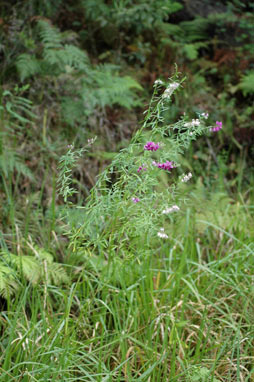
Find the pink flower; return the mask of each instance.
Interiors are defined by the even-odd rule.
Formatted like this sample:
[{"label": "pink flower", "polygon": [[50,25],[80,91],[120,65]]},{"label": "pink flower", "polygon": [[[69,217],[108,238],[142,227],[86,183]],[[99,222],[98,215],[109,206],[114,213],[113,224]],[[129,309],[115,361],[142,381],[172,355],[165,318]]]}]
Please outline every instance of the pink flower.
[{"label": "pink flower", "polygon": [[216,121],[216,126],[210,129],[210,131],[215,132],[216,132],[222,129],[222,122]]},{"label": "pink flower", "polygon": [[162,169],[169,171],[173,169],[174,168],[173,163],[174,162],[168,161],[167,161],[163,163],[159,163],[153,162],[153,166],[154,165],[159,168]]},{"label": "pink flower", "polygon": [[133,197],[132,200],[134,203],[137,203],[141,200],[139,198],[135,197]]},{"label": "pink flower", "polygon": [[148,141],[144,147],[144,150],[151,151],[156,151],[158,150],[160,146],[159,147],[159,143],[155,143],[151,141],[149,141],[149,143]]},{"label": "pink flower", "polygon": [[138,173],[142,171],[142,170],[145,171],[148,169],[143,166],[145,166],[144,163],[141,167],[140,165],[137,171]]}]

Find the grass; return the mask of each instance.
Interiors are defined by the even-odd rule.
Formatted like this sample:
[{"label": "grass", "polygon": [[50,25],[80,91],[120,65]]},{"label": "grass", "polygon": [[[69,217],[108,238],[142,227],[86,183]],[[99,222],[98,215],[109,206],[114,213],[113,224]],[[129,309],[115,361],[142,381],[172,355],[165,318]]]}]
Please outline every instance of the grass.
[{"label": "grass", "polygon": [[[178,235],[173,231],[170,240],[162,241],[157,250],[123,260],[111,253],[111,263],[88,252],[82,253],[82,266],[72,266],[73,282],[71,286],[59,287],[43,284],[35,286],[25,284],[14,298],[9,299],[0,316],[1,339],[0,364],[0,381],[133,381],[254,381],[253,354],[253,317],[254,313],[253,284],[254,247],[249,232],[243,237],[244,228],[236,234],[208,222],[203,233],[195,234],[196,221],[186,213],[185,218],[185,235]],[[240,228],[241,224],[239,220],[235,224]]]}]

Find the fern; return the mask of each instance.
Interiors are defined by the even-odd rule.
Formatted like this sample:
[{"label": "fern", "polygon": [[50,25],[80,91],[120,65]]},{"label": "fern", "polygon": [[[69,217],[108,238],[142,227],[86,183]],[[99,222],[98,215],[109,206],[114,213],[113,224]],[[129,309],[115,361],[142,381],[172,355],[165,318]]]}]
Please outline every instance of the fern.
[{"label": "fern", "polygon": [[33,175],[22,159],[18,152],[18,150],[11,146],[11,139],[13,135],[16,141],[16,128],[19,131],[29,124],[33,123],[36,117],[32,111],[32,102],[22,96],[22,93],[28,89],[28,85],[21,88],[16,87],[13,92],[7,90],[3,92],[3,106],[1,106],[2,116],[6,131],[2,131],[0,135],[1,146],[0,157],[0,170],[5,177],[9,176],[14,173],[14,171],[27,177],[33,180]]},{"label": "fern", "polygon": [[248,95],[249,94],[254,94],[254,71],[250,71],[249,73],[243,76],[238,86],[239,89],[242,90],[244,96]]},{"label": "fern", "polygon": [[88,65],[90,65],[90,62],[88,57],[86,53],[77,47],[73,45],[65,45],[63,50],[61,51],[62,55],[63,64],[85,72],[88,70]]},{"label": "fern", "polygon": [[[99,66],[99,70],[93,71],[92,76],[94,80],[94,84],[90,90],[93,91],[92,89],[97,85],[97,89],[94,90],[94,94],[92,94],[97,104],[104,108],[107,104],[109,105],[118,104],[129,109],[133,104],[132,89],[136,89],[141,90],[142,88],[135,80],[128,76],[122,77],[118,76],[115,72],[113,75],[113,71],[116,71],[116,67],[109,65]],[[86,96],[86,87],[84,93]],[[137,100],[133,102],[137,104]]]},{"label": "fern", "polygon": [[17,270],[21,272],[27,280],[34,284],[38,282],[41,276],[41,264],[32,256],[19,256],[9,253],[3,255],[4,260],[11,266],[12,266]]},{"label": "fern", "polygon": [[61,34],[57,28],[52,25],[49,24],[49,22],[43,20],[39,20],[37,24],[37,25],[39,32],[40,40],[41,40],[43,44],[45,49],[58,49],[62,47],[62,41]]},{"label": "fern", "polygon": [[1,253],[0,260],[0,294],[5,297],[9,294],[12,295],[18,288],[18,283],[15,281],[19,279],[23,276],[28,281],[35,285],[42,281],[49,284],[59,285],[63,283],[68,283],[69,278],[62,265],[58,264],[53,261],[53,256],[43,249],[34,245],[30,245],[33,254],[29,255],[15,255],[6,251]]},{"label": "fern", "polygon": [[9,267],[0,261],[0,296],[6,298],[11,295],[13,295],[16,290],[18,289],[18,285],[15,279],[15,272]]},{"label": "fern", "polygon": [[32,102],[25,98],[20,95],[30,87],[27,85],[21,88],[16,87],[13,92],[7,90],[3,92],[3,105],[2,110],[6,113],[5,119],[8,120],[10,126],[21,127],[27,124],[32,124],[34,119],[36,119],[35,115],[32,111]]},{"label": "fern", "polygon": [[18,153],[12,149],[10,148],[6,149],[6,146],[3,152],[0,156],[0,170],[6,177],[11,174],[15,171],[20,174],[21,174],[30,179],[34,179],[34,177],[32,173],[29,168],[25,165],[22,159]]},{"label": "fern", "polygon": [[[89,58],[86,52],[82,50],[77,46],[64,43],[68,39],[68,35],[64,35],[56,28],[46,21],[39,20],[38,24],[39,38],[42,44],[43,49],[32,56],[26,53],[19,56],[16,63],[18,72],[22,81],[39,74],[42,78],[51,75],[52,78],[57,77],[60,85],[64,93],[61,98],[62,110],[62,116],[65,122],[73,126],[81,120],[93,113],[96,108],[103,108],[117,104],[123,107],[130,108],[138,104],[136,92],[142,88],[137,82],[128,76],[122,77],[117,73],[118,67],[111,65],[99,65],[95,66],[91,65]],[[62,85],[64,82],[64,89]]]},{"label": "fern", "polygon": [[191,43],[195,41],[201,41],[205,40],[209,38],[208,30],[209,24],[209,18],[205,18],[197,17],[194,20],[181,22],[179,25],[182,30],[183,30],[184,34],[184,41],[188,43]]},{"label": "fern", "polygon": [[86,54],[78,48],[72,45],[67,45],[62,48],[58,50],[52,49],[44,49],[44,58],[46,62],[50,65],[56,65],[60,73],[66,71],[67,67],[80,70],[84,72],[88,70],[87,66],[89,65],[89,60]]},{"label": "fern", "polygon": [[41,72],[41,68],[40,61],[33,56],[29,54],[24,53],[19,56],[16,64],[19,75],[22,82],[26,79],[37,74]]}]

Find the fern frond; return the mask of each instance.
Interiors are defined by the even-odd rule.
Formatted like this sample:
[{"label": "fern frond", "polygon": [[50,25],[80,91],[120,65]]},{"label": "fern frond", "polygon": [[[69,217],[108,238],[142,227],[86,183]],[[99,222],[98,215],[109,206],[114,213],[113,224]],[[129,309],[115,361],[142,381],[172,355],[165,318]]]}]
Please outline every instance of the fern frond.
[{"label": "fern frond", "polygon": [[4,150],[2,154],[0,156],[0,171],[2,171],[6,177],[8,174],[12,173],[16,170],[18,173],[23,175],[29,178],[30,179],[34,179],[33,175],[29,168],[24,164],[19,156],[16,152],[9,148],[7,149],[9,150]]},{"label": "fern frond", "polygon": [[[23,274],[26,280],[30,282],[35,285],[36,284],[43,280],[44,282],[51,283],[58,285],[69,281],[69,277],[61,264],[53,262],[53,256],[44,250],[36,246],[35,247],[36,256],[32,256],[22,255],[18,256],[11,253],[6,252],[2,252],[2,260],[7,264],[8,264],[18,271],[17,276]],[[3,280],[2,282],[3,288],[6,284],[3,276],[2,275]],[[0,294],[1,292],[1,283],[0,285]],[[1,276],[1,268],[0,270],[0,274]],[[6,271],[2,272],[2,273],[6,273]]]},{"label": "fern frond", "polygon": [[244,96],[248,95],[249,94],[254,94],[254,71],[252,71],[247,74],[243,76],[238,86],[239,89],[242,90]]},{"label": "fern frond", "polygon": [[44,20],[39,20],[37,24],[39,32],[39,35],[42,42],[46,49],[58,49],[62,47],[62,45],[61,40],[62,40],[60,31],[55,27],[53,26],[48,22]]},{"label": "fern frond", "polygon": [[[84,93],[82,98],[86,101],[89,97],[94,99],[96,106],[104,107],[107,105],[111,105],[117,104],[124,107],[129,108],[134,105],[139,103],[138,99],[134,95],[132,89],[136,89],[141,90],[142,88],[140,84],[132,78],[128,76],[122,77],[118,76],[117,73],[112,73],[115,68],[110,65],[105,65],[97,68],[93,71],[92,78],[94,79],[94,83],[92,88],[83,88]],[[90,94],[89,96],[88,91]]]},{"label": "fern frond", "polygon": [[20,272],[22,273],[27,280],[33,284],[37,283],[40,280],[41,276],[41,267],[38,261],[36,261],[36,258],[32,256],[19,256],[9,253],[5,253],[3,256],[4,260],[8,263],[13,266]]},{"label": "fern frond", "polygon": [[77,47],[72,45],[67,45],[60,49],[44,49],[44,59],[51,65],[56,65],[61,72],[65,72],[67,67],[68,67],[84,71],[86,71],[89,63],[89,59],[85,52],[81,50]]},{"label": "fern frond", "polygon": [[48,264],[47,268],[48,276],[48,283],[54,285],[60,285],[63,283],[68,283],[70,280],[66,272],[61,264],[55,262],[53,263]]},{"label": "fern frond", "polygon": [[64,64],[74,68],[80,70],[86,71],[88,66],[90,63],[90,61],[86,53],[77,47],[73,45],[65,45],[63,51],[64,58],[63,56],[63,58]]},{"label": "fern frond", "polygon": [[185,34],[185,38],[184,36],[185,41],[190,43],[196,41],[201,41],[205,40],[209,37],[208,34],[209,19],[198,17],[197,16],[194,20],[181,22],[179,25],[183,30]]},{"label": "fern frond", "polygon": [[8,267],[1,262],[0,263],[0,296],[6,298],[9,296],[13,295],[16,290],[18,289],[18,285],[15,280],[14,271],[9,267]]},{"label": "fern frond", "polygon": [[41,70],[40,61],[33,56],[25,53],[23,54],[22,54],[18,57],[16,65],[21,81],[23,81],[28,78],[34,75],[39,73]]},{"label": "fern frond", "polygon": [[28,243],[29,248],[31,249],[37,260],[42,261],[46,260],[48,263],[52,263],[53,261],[53,256],[48,252],[45,249],[41,248],[35,244],[33,243]]}]

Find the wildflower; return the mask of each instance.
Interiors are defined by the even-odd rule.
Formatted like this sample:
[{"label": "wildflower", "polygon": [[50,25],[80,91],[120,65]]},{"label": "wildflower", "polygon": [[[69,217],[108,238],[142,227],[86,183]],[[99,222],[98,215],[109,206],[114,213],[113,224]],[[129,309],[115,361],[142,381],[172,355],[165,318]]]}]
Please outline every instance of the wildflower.
[{"label": "wildflower", "polygon": [[91,138],[87,140],[88,146],[90,146],[95,142],[96,138],[97,137],[92,137],[94,138]]},{"label": "wildflower", "polygon": [[170,84],[169,85],[165,90],[162,96],[164,98],[170,98],[170,97],[176,88],[178,88],[180,84],[178,82],[174,82]]},{"label": "wildflower", "polygon": [[222,122],[216,121],[216,126],[210,129],[210,131],[215,132],[216,132],[222,129]]},{"label": "wildflower", "polygon": [[138,173],[142,171],[142,170],[145,171],[148,169],[143,166],[145,166],[144,163],[141,167],[140,165],[137,171]]},{"label": "wildflower", "polygon": [[154,85],[163,85],[163,81],[159,79],[157,79],[154,83]]},{"label": "wildflower", "polygon": [[182,182],[186,182],[190,180],[192,178],[192,174],[190,171],[186,176],[185,174],[181,180]]},{"label": "wildflower", "polygon": [[168,161],[167,161],[163,163],[158,163],[154,161],[153,160],[152,164],[161,169],[163,169],[169,171],[173,169],[174,168],[173,163],[174,162]]},{"label": "wildflower", "polygon": [[180,210],[180,208],[176,205],[171,206],[173,207],[167,207],[164,211],[163,209],[162,214],[167,214],[172,212],[176,212]]},{"label": "wildflower", "polygon": [[184,127],[195,127],[200,125],[200,123],[199,119],[192,119],[192,122],[188,122],[184,124]]},{"label": "wildflower", "polygon": [[149,141],[149,143],[148,141],[144,147],[144,150],[151,151],[156,151],[158,150],[160,146],[159,143],[155,143],[151,141]]},{"label": "wildflower", "polygon": [[209,113],[207,113],[203,112],[201,115],[204,119],[208,119],[209,115]]},{"label": "wildflower", "polygon": [[140,199],[136,197],[133,197],[132,200],[135,204],[136,203],[140,202]]},{"label": "wildflower", "polygon": [[168,235],[164,232],[164,228],[160,228],[159,233],[158,231],[157,236],[161,238],[166,238],[164,239],[168,238]]},{"label": "wildflower", "polygon": [[192,126],[194,127],[195,126],[199,126],[200,124],[200,123],[199,119],[192,119]]}]

